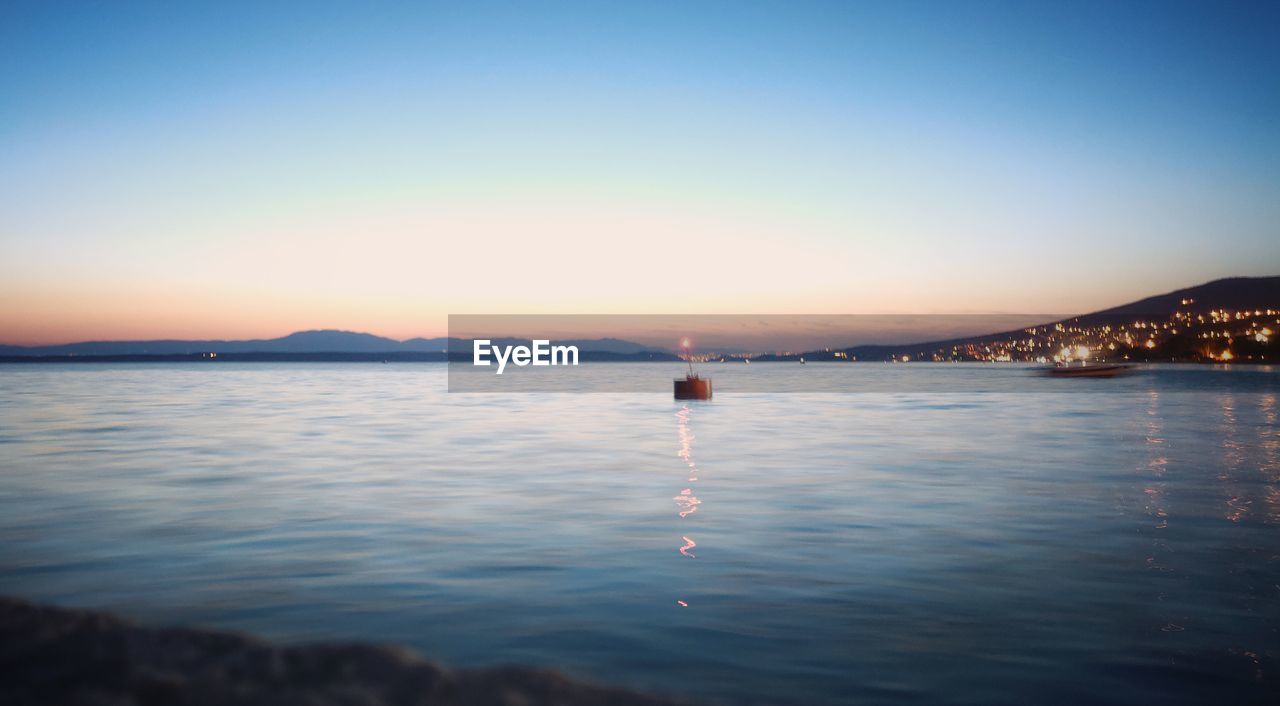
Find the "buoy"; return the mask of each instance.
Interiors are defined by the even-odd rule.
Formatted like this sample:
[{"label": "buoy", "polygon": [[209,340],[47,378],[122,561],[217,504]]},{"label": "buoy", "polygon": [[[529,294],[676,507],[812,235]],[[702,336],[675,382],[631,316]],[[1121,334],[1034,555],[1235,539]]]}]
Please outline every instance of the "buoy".
[{"label": "buoy", "polygon": [[701,378],[694,371],[692,367],[692,360],[690,352],[690,342],[688,338],[683,338],[682,345],[689,368],[687,375],[682,379],[674,379],[674,398],[680,400],[706,400],[712,398],[712,384],[710,378]]},{"label": "buoy", "polygon": [[674,379],[674,398],[681,400],[706,400],[712,398],[712,384],[710,378],[701,378],[695,375],[690,375],[682,379]]}]

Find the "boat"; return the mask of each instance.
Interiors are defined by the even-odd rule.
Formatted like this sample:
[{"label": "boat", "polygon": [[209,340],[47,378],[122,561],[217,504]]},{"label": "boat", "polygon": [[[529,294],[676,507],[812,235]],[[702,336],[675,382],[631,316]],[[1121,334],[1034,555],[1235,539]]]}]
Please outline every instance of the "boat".
[{"label": "boat", "polygon": [[1111,378],[1124,374],[1132,370],[1132,364],[1100,364],[1098,365],[1081,365],[1077,366],[1061,365],[1042,369],[1043,374],[1050,377],[1074,377]]}]

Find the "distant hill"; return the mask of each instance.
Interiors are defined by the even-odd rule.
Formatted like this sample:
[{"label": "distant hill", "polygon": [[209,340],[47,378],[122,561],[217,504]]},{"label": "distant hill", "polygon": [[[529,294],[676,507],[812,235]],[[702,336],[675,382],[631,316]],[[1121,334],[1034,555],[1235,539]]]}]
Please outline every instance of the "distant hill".
[{"label": "distant hill", "polygon": [[1070,319],[1085,324],[1112,320],[1116,318],[1129,319],[1136,317],[1168,317],[1178,311],[1203,312],[1222,309],[1235,310],[1280,306],[1280,276],[1270,277],[1238,277],[1221,279],[1159,295]]},{"label": "distant hill", "polygon": [[[1103,310],[1056,321],[1045,322],[1034,328],[1044,331],[1054,330],[1059,326],[1085,329],[1127,324],[1136,320],[1167,321],[1180,312],[1187,314],[1203,314],[1219,310],[1235,311],[1265,309],[1280,309],[1280,276],[1266,277],[1238,277],[1221,279],[1155,296]],[[937,351],[972,345],[979,346],[1028,337],[1027,328],[962,338],[887,345],[862,345],[843,349],[840,353],[859,360],[878,360],[905,355],[915,358],[929,355]],[[797,359],[832,360],[834,351],[812,351],[788,356],[761,356],[767,360]]]},{"label": "distant hill", "polygon": [[[341,355],[357,355],[375,358],[381,354],[396,359],[425,359],[420,354],[431,354],[443,359],[446,351],[470,354],[472,342],[454,338],[415,338],[404,341],[358,332],[335,330],[313,330],[297,332],[275,339],[223,340],[92,341],[46,346],[22,346],[0,345],[0,357],[112,357],[145,356],[149,357],[198,356],[213,353],[243,358],[283,360],[291,356],[305,356],[309,359],[341,359]],[[613,338],[557,340],[558,345],[577,345],[581,354],[596,353],[611,356],[642,356],[648,359],[656,359],[650,354],[667,355],[667,351],[660,351],[634,342]],[[498,345],[528,344],[526,339],[503,338],[493,340]]]},{"label": "distant hill", "polygon": [[[293,333],[283,337],[271,339],[235,340],[157,340],[135,341],[91,341],[48,346],[0,346],[0,355],[63,356],[174,355],[209,353],[307,353],[322,352],[373,353],[403,350],[401,342],[365,333],[333,330],[313,330]],[[443,350],[442,344],[435,350]]]}]

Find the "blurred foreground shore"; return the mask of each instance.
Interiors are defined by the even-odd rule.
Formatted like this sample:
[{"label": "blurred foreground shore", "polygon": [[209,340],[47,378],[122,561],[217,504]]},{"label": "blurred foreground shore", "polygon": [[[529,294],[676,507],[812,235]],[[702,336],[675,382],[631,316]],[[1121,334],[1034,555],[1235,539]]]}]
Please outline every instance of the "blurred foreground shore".
[{"label": "blurred foreground shore", "polygon": [[274,706],[306,705],[537,706],[566,705],[673,706],[675,702],[622,690],[580,683],[553,672],[515,667],[451,671],[401,648],[355,643],[276,646],[249,636],[213,630],[139,627],[108,613],[43,606],[0,596],[0,703],[14,705],[157,705],[270,704]]}]

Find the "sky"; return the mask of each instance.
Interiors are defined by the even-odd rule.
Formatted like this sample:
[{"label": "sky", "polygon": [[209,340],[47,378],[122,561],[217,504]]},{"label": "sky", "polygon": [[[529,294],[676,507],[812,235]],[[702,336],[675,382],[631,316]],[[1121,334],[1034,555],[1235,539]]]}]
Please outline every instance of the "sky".
[{"label": "sky", "polygon": [[1280,2],[694,2],[590,3],[62,2],[10,0],[0,5],[0,343],[43,344],[92,339],[271,337],[302,329],[342,328],[401,338],[444,334],[448,314],[1082,313],[1226,276],[1280,273]]}]

